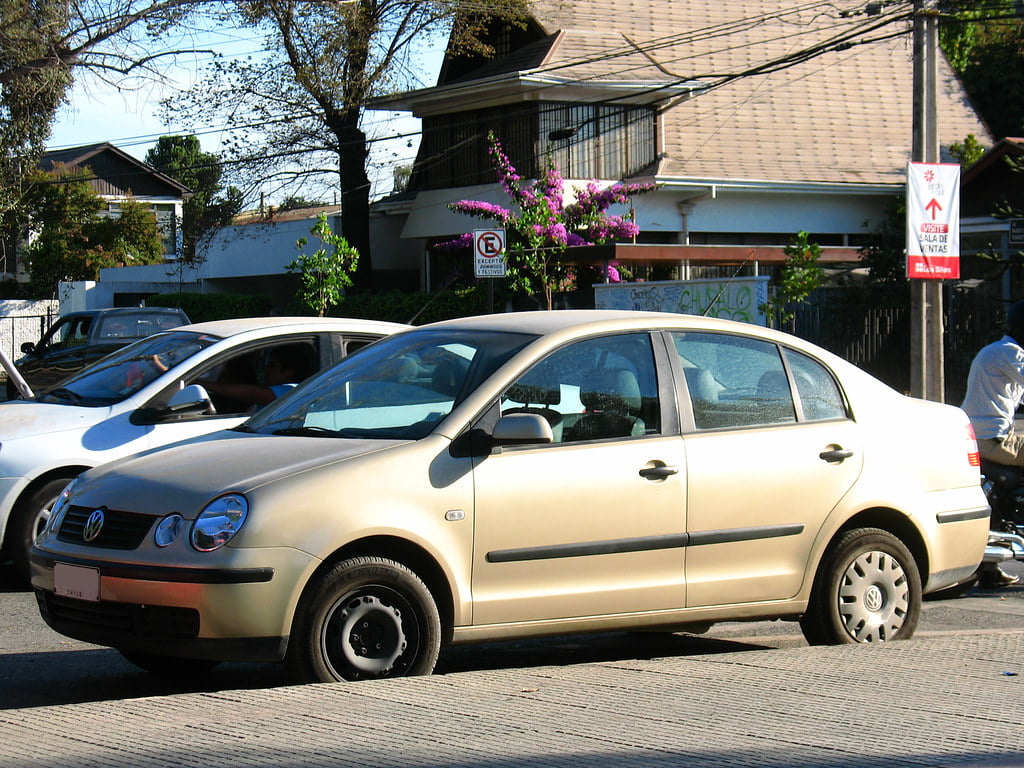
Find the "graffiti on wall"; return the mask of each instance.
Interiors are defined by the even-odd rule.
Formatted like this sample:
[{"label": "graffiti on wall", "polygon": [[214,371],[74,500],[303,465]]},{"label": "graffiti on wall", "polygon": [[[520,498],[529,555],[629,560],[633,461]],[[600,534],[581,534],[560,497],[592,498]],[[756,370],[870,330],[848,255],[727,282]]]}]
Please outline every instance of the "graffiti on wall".
[{"label": "graffiti on wall", "polygon": [[758,307],[767,301],[769,276],[758,276],[724,280],[712,279],[635,283],[595,284],[595,306],[600,309],[619,309],[684,313],[734,320],[765,326],[767,320]]}]

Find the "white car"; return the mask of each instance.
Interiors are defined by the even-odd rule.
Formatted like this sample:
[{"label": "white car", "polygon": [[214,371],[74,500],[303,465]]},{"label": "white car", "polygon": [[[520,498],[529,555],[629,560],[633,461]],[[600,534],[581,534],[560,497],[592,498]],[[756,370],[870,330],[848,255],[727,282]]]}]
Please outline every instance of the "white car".
[{"label": "white car", "polygon": [[106,357],[68,378],[57,388],[33,399],[0,403],[0,547],[22,576],[28,577],[28,551],[62,488],[81,471],[137,452],[237,425],[251,414],[249,404],[214,394],[195,381],[261,384],[262,365],[271,350],[286,345],[307,359],[300,379],[334,363],[359,348],[407,326],[377,321],[331,318],[273,317],[238,319],[192,324],[147,337]]}]

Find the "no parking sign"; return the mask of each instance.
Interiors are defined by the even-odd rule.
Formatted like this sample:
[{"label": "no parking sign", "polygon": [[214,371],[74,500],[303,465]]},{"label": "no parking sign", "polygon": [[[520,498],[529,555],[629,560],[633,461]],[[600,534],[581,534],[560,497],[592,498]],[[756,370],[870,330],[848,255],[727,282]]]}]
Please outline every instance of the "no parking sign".
[{"label": "no parking sign", "polygon": [[474,274],[476,278],[497,277],[506,277],[505,244],[505,230],[501,228],[493,229],[474,230],[473,235],[474,259]]}]

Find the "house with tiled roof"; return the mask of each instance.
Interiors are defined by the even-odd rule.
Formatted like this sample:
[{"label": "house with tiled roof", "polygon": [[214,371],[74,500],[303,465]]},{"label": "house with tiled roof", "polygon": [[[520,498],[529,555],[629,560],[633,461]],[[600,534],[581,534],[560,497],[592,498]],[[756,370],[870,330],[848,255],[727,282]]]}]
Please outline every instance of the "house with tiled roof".
[{"label": "house with tiled roof", "polygon": [[[435,86],[381,98],[375,108],[408,111],[422,119],[422,136],[407,192],[372,205],[373,270],[387,283],[433,290],[452,276],[452,258],[432,246],[481,226],[481,221],[449,211],[448,204],[463,199],[506,203],[488,155],[487,134],[493,130],[523,177],[535,176],[549,151],[569,182],[625,180],[656,183],[657,192],[633,198],[631,208],[641,231],[635,241],[573,258],[604,258],[646,265],[668,265],[678,278],[765,273],[763,267],[782,262],[784,248],[800,230],[823,248],[823,262],[850,264],[859,260],[859,248],[884,218],[887,205],[903,191],[912,142],[912,56],[910,3],[872,4],[842,0],[827,4],[795,4],[778,0],[537,0],[525,25],[494,25],[488,34],[495,55],[477,58],[447,52]],[[253,238],[233,243],[239,227],[214,240],[200,271],[188,278],[216,290],[254,290],[287,284],[273,279],[294,256],[292,230],[247,227]],[[942,150],[972,134],[985,145],[991,143],[990,133],[973,109],[958,79],[940,56],[937,102]],[[160,280],[152,267],[105,270],[101,280]]]},{"label": "house with tiled roof", "polygon": [[[177,257],[178,227],[181,220],[184,200],[192,193],[190,189],[108,142],[44,152],[37,165],[46,172],[87,169],[89,173],[87,180],[90,189],[106,202],[106,210],[99,215],[119,216],[120,204],[129,199],[145,204],[153,211],[163,238],[167,259]],[[0,266],[0,272],[8,279],[27,280],[28,276],[18,258],[23,244],[17,243],[4,251],[10,255]]]},{"label": "house with tiled roof", "polygon": [[[912,50],[910,4],[870,4],[841,0],[827,4],[795,4],[787,0],[539,0],[525,28],[498,25],[489,32],[496,56],[474,59],[448,53],[435,86],[399,95],[383,103],[406,108],[422,119],[422,140],[409,187],[414,194],[401,235],[430,244],[473,229],[475,221],[447,210],[447,203],[461,198],[504,202],[487,155],[487,133],[493,130],[523,177],[534,176],[549,151],[567,178],[656,182],[658,192],[635,198],[632,205],[640,231],[636,244],[617,245],[614,258],[678,265],[684,278],[700,265],[750,266],[782,260],[782,248],[801,229],[823,248],[823,261],[856,262],[858,247],[882,218],[886,203],[903,190],[912,142]],[[940,55],[938,97],[940,144],[945,148],[971,134],[990,144],[990,133],[972,107],[957,77]]]}]

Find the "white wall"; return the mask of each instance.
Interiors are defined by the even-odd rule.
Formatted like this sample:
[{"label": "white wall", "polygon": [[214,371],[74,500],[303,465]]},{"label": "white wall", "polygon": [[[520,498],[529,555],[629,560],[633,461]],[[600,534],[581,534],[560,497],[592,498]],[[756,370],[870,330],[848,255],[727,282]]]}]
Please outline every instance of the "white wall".
[{"label": "white wall", "polygon": [[[59,308],[57,300],[26,301],[22,300],[2,300],[0,304],[0,346],[13,361],[21,356],[21,345],[26,342],[37,342],[44,330],[49,327],[50,321],[58,315]],[[0,375],[5,376],[0,366]]]}]

